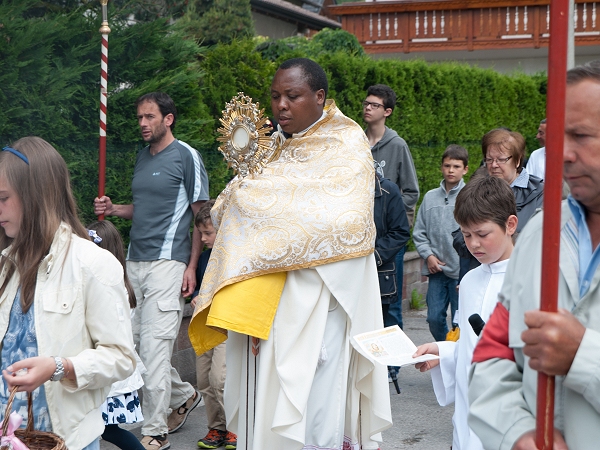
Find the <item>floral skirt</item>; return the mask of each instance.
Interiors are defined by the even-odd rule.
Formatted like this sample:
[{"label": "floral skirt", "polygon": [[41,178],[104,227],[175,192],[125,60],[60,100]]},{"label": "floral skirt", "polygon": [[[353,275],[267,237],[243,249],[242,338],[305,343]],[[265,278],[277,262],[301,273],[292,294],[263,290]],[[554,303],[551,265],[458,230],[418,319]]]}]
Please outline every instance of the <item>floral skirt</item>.
[{"label": "floral skirt", "polygon": [[130,393],[123,394],[113,397],[108,397],[106,401],[102,404],[101,408],[103,420],[106,425],[116,424],[133,423],[144,421],[137,390]]}]

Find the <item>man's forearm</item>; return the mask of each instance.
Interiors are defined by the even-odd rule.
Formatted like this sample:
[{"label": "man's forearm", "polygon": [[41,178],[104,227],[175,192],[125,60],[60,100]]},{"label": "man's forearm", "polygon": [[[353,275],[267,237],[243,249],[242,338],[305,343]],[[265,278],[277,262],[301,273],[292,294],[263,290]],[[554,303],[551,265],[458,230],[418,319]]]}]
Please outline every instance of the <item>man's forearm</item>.
[{"label": "man's forearm", "polygon": [[114,205],[113,203],[113,207],[111,212],[106,214],[109,215],[115,216],[131,220],[133,217],[133,204],[119,205]]},{"label": "man's forearm", "polygon": [[203,246],[201,240],[201,235],[196,226],[195,225],[193,229],[192,240],[192,245],[189,263],[187,265],[195,270],[198,264],[199,258],[202,251]]}]

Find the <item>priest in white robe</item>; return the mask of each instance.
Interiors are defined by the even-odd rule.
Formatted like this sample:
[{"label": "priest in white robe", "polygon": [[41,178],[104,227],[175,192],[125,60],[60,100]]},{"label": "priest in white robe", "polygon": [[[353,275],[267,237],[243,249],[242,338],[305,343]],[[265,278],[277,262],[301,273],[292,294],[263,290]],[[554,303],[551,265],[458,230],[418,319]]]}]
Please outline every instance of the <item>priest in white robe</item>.
[{"label": "priest in white robe", "polygon": [[383,327],[377,274],[374,256],[375,227],[373,222],[374,172],[370,148],[361,127],[342,114],[331,100],[326,101],[327,79],[323,69],[311,60],[297,58],[284,62],[278,69],[271,87],[271,104],[274,116],[279,125],[277,157],[267,165],[262,173],[234,179],[218,198],[211,215],[218,232],[189,331],[196,352],[201,353],[227,339],[227,376],[225,390],[225,405],[228,428],[238,434],[238,448],[243,450],[360,449],[378,449],[382,431],[392,425],[386,367],[372,363],[351,347],[350,336]]}]

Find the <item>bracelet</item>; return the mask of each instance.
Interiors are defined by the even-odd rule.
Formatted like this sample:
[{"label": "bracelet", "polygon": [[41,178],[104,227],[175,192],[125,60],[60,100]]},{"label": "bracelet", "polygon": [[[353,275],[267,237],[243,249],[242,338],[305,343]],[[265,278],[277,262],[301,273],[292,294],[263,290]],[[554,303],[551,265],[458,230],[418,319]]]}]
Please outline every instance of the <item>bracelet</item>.
[{"label": "bracelet", "polygon": [[62,362],[62,358],[57,356],[55,356],[51,358],[53,358],[55,362],[56,366],[54,373],[50,376],[49,381],[60,381],[64,376],[64,366]]}]

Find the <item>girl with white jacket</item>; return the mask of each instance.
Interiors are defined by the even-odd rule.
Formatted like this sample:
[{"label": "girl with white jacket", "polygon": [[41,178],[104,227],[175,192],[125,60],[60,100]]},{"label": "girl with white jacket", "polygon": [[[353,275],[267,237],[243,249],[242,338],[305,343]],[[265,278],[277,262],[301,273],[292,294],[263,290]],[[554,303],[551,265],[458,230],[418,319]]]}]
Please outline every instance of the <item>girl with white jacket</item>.
[{"label": "girl with white jacket", "polygon": [[4,414],[9,393],[13,386],[19,386],[13,409],[18,412],[27,411],[25,391],[33,392],[35,429],[53,432],[63,438],[70,450],[99,450],[99,437],[105,429],[99,407],[105,399],[112,383],[128,377],[135,367],[132,333],[122,267],[114,256],[96,246],[79,220],[71,190],[66,163],[54,148],[40,137],[26,137],[0,151],[0,328],[2,377],[0,381],[0,418]]}]

